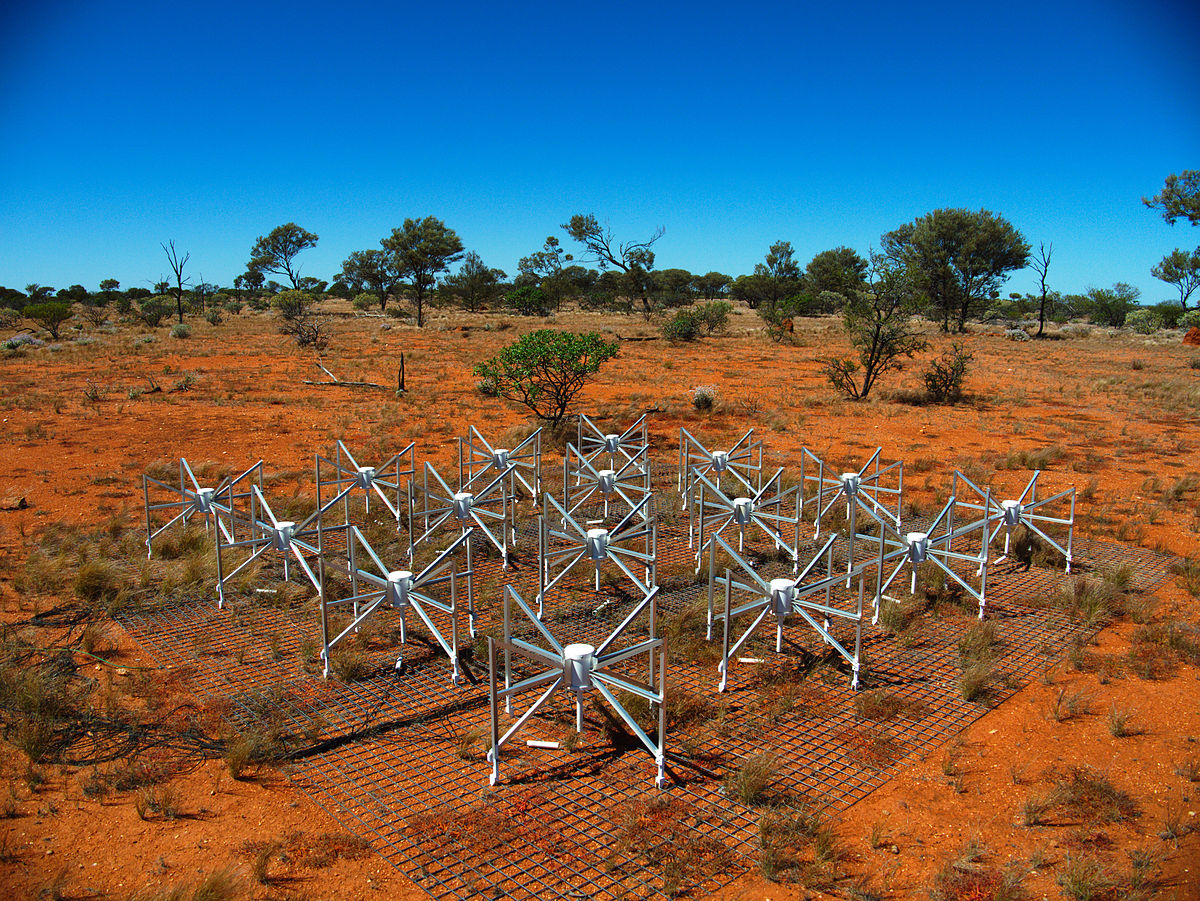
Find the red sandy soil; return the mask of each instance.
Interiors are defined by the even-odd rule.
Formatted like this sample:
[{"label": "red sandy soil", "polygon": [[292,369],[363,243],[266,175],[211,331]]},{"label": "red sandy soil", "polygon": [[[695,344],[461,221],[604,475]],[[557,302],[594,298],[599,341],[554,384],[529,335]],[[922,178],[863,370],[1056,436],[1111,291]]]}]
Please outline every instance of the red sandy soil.
[{"label": "red sandy soil", "polygon": [[[1047,491],[1078,485],[1082,531],[1194,558],[1200,542],[1195,474],[1200,471],[1200,371],[1187,366],[1195,351],[1173,342],[1103,332],[1059,341],[1011,342],[996,334],[973,333],[961,339],[975,356],[964,403],[951,407],[912,405],[888,390],[918,390],[921,361],[910,363],[868,402],[839,399],[821,379],[819,357],[847,350],[835,319],[806,323],[792,344],[767,341],[752,313],[741,312],[728,335],[680,347],[657,340],[623,343],[620,355],[584,393],[579,410],[622,424],[650,409],[653,440],[662,458],[673,458],[681,425],[716,447],[755,426],[776,466],[792,466],[801,445],[855,468],[880,444],[885,461],[906,460],[906,488],[930,507],[944,499],[954,467],[1015,493],[1028,478],[1027,466],[1010,455],[1055,448],[1042,479]],[[140,516],[140,476],[149,465],[181,457],[239,471],[261,457],[270,472],[312,470],[312,455],[340,437],[369,464],[416,439],[418,456],[448,470],[455,458],[451,442],[473,422],[499,447],[528,425],[524,412],[477,393],[471,367],[535,324],[497,315],[435,317],[424,331],[404,325],[381,331],[379,318],[343,317],[322,362],[341,378],[394,385],[400,351],[406,354],[408,392],[303,385],[326,377],[263,317],[248,313],[218,328],[196,323],[192,338],[134,346],[135,330],[1,359],[0,399],[6,448],[0,456],[0,502],[0,542],[0,607],[7,622],[22,619],[56,599],[18,596],[11,582],[41,529],[53,522],[98,523],[122,508]],[[1158,838],[1169,810],[1196,824],[1200,787],[1175,773],[1185,760],[1200,756],[1199,672],[1186,666],[1160,681],[1075,671],[1064,663],[971,726],[956,744],[928,757],[839,817],[837,831],[846,853],[841,868],[890,898],[926,897],[935,874],[973,839],[984,849],[980,867],[1021,860],[1030,897],[1056,897],[1068,855],[1092,854],[1128,873],[1127,850],[1147,849],[1160,859],[1158,898],[1200,899],[1200,826],[1176,842]],[[322,867],[272,860],[266,886],[251,881],[248,843],[341,832],[340,826],[275,772],[236,782],[214,761],[173,780],[183,817],[139,819],[130,793],[93,801],[82,796],[83,772],[50,767],[48,782],[32,792],[21,779],[26,761],[7,745],[0,762],[17,798],[15,818],[0,820],[0,897],[126,898],[140,890],[184,883],[232,863],[242,875],[245,898],[422,898],[427,896],[378,857],[339,858]],[[1048,791],[1053,768],[1090,765],[1132,796],[1142,813],[1128,822],[1090,830],[1074,823],[1023,826],[1020,806],[1032,795]],[[553,327],[605,329],[624,337],[658,334],[632,316],[560,315]],[[783,899],[814,894],[749,876],[720,893],[722,899]],[[1196,600],[1172,584],[1160,591],[1158,617],[1197,622]],[[1102,632],[1092,654],[1123,658],[1135,626],[1125,623]],[[1061,723],[1048,714],[1061,690],[1086,693],[1088,712]],[[711,415],[692,409],[691,389],[715,385],[719,403]],[[1108,713],[1131,710],[1134,736],[1109,735]],[[127,668],[145,659],[125,641],[115,660]],[[950,341],[931,332],[931,357]],[[130,396],[156,382],[164,391]]]}]

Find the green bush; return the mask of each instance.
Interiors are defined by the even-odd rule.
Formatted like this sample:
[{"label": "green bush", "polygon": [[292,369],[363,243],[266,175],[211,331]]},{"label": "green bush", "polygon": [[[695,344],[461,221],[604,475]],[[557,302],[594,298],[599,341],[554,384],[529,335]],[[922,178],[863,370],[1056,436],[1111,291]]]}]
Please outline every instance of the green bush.
[{"label": "green bush", "polygon": [[701,331],[701,324],[697,316],[689,310],[680,310],[670,319],[662,325],[661,330],[664,337],[670,341],[680,343],[691,342],[699,338]]},{"label": "green bush", "polygon": [[1178,322],[1180,328],[1189,329],[1195,327],[1200,328],[1200,309],[1193,309],[1183,313]]},{"label": "green bush", "polygon": [[939,357],[931,361],[923,376],[928,397],[933,403],[954,403],[961,399],[963,386],[969,365],[974,357],[960,343],[954,343],[951,348]]},{"label": "green bush", "polygon": [[184,323],[177,323],[172,326],[170,333],[173,338],[180,339],[188,339],[191,335],[191,330],[189,326]]},{"label": "green bush", "polygon": [[55,301],[25,306],[22,312],[24,317],[33,321],[46,330],[52,340],[58,340],[62,325],[72,317],[71,304]]},{"label": "green bush", "polygon": [[1155,333],[1163,327],[1163,318],[1158,311],[1146,308],[1139,308],[1128,313],[1125,318],[1125,327],[1138,334],[1147,335]]},{"label": "green bush", "polygon": [[548,316],[552,310],[552,302],[548,294],[539,287],[527,285],[515,289],[507,293],[504,298],[506,305],[519,314],[529,316]]},{"label": "green bush", "polygon": [[566,410],[576,395],[605,362],[618,354],[618,342],[606,342],[596,332],[583,334],[542,329],[529,333],[506,347],[494,358],[476,365],[473,371],[477,377],[500,397],[524,404],[538,417],[557,425],[566,414]]},{"label": "green bush", "polygon": [[160,325],[163,319],[168,317],[171,313],[173,308],[169,297],[162,295],[154,295],[141,300],[137,315],[139,319],[152,328]]}]

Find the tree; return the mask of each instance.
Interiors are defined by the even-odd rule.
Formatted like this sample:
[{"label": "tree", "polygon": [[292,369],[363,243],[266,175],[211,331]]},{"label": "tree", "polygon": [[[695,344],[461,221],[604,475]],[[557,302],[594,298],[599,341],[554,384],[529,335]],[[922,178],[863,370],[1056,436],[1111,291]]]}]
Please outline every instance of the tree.
[{"label": "tree", "polygon": [[802,289],[805,293],[815,297],[826,291],[839,294],[847,300],[856,297],[858,292],[865,288],[868,262],[852,249],[843,245],[816,254],[808,264],[801,279]]},{"label": "tree", "polygon": [[658,270],[651,274],[652,289],[658,306],[665,307],[677,307],[691,304],[695,298],[693,286],[694,278],[692,274],[686,270],[677,268]]},{"label": "tree", "polygon": [[1031,258],[1030,265],[1039,276],[1040,282],[1039,325],[1035,337],[1043,337],[1048,298],[1047,275],[1052,256],[1053,244],[1047,245],[1040,241],[1037,255]]},{"label": "tree", "polygon": [[184,286],[190,284],[190,279],[185,279],[183,273],[186,265],[190,258],[190,252],[180,257],[176,249],[174,239],[165,244],[160,245],[166,255],[175,280],[175,286],[172,290],[175,296],[178,321],[183,323],[183,302]]},{"label": "tree", "polygon": [[730,294],[734,299],[744,302],[752,309],[758,309],[768,302],[775,292],[775,286],[769,276],[759,274],[739,275],[732,283]]},{"label": "tree", "polygon": [[617,242],[608,226],[601,226],[594,214],[576,214],[566,223],[561,226],[571,238],[583,245],[589,255],[602,271],[612,266],[628,276],[627,289],[641,300],[644,314],[648,316],[651,311],[649,292],[653,285],[645,275],[654,267],[655,255],[651,247],[665,234],[665,228],[659,227],[648,240],[637,242]]},{"label": "tree", "polygon": [[1193,226],[1200,225],[1200,170],[1185,170],[1178,175],[1172,174],[1167,177],[1163,189],[1152,198],[1143,198],[1142,202],[1151,209],[1157,209],[1168,224],[1174,225],[1179,217],[1187,219]]},{"label": "tree", "polygon": [[262,294],[265,278],[261,272],[252,269],[234,278],[234,289],[240,300],[252,304]]},{"label": "tree", "polygon": [[170,298],[163,294],[157,294],[144,297],[140,299],[137,317],[147,325],[153,328],[159,326],[164,318],[170,315]]},{"label": "tree", "polygon": [[694,276],[694,288],[705,300],[710,301],[723,297],[727,294],[732,284],[733,280],[730,276],[716,271],[712,271],[703,275]]},{"label": "tree", "polygon": [[423,327],[424,301],[435,285],[437,276],[463,257],[463,245],[458,235],[437,218],[429,216],[423,219],[406,219],[402,228],[395,228],[390,236],[382,240],[383,249],[392,257],[392,265],[402,278],[408,279],[413,287],[418,327]]},{"label": "tree", "polygon": [[515,288],[504,295],[506,305],[522,316],[549,316],[553,308],[551,299],[539,286],[527,284]]},{"label": "tree", "polygon": [[507,276],[503,270],[490,268],[486,266],[480,256],[474,252],[467,252],[458,273],[443,278],[443,289],[456,296],[464,308],[473,314],[500,295],[502,289],[501,284]]},{"label": "tree", "polygon": [[519,279],[523,278],[539,286],[550,298],[556,311],[561,308],[561,301],[569,286],[564,276],[565,263],[573,261],[573,255],[565,252],[558,239],[553,236],[547,236],[542,250],[521,258],[518,262]]},{"label": "tree", "polygon": [[23,316],[31,320],[46,330],[52,340],[58,341],[60,334],[61,326],[72,317],[71,303],[59,301],[52,301],[28,305],[22,311]]},{"label": "tree", "polygon": [[394,258],[382,249],[369,249],[351,253],[343,263],[338,279],[355,293],[367,291],[375,294],[378,299],[381,311],[385,311],[389,296],[396,292],[401,277],[394,265]]},{"label": "tree", "polygon": [[40,303],[48,299],[54,292],[54,288],[47,286],[42,286],[36,283],[27,284],[25,291],[30,301],[34,303]]},{"label": "tree", "polygon": [[116,279],[110,278],[99,281],[99,291],[105,298],[106,302],[111,302],[113,295],[120,289],[120,282]]},{"label": "tree", "polygon": [[202,273],[200,273],[200,277],[201,281],[194,286],[192,290],[192,295],[195,304],[202,313],[205,310],[211,298],[216,294],[218,289],[216,285],[204,281]]},{"label": "tree", "polygon": [[883,255],[872,254],[867,288],[848,304],[844,313],[844,327],[852,345],[857,351],[857,361],[851,358],[830,358],[822,362],[824,373],[834,387],[854,399],[866,398],[881,375],[901,368],[903,359],[925,349],[927,342],[916,333],[911,322],[911,315],[915,310],[915,278],[912,270]]},{"label": "tree", "polygon": [[1113,285],[1112,289],[1089,287],[1083,299],[1083,311],[1087,313],[1094,324],[1117,328],[1122,327],[1129,312],[1136,308],[1140,291],[1127,283],[1118,282]]},{"label": "tree", "polygon": [[1152,269],[1152,276],[1178,289],[1181,307],[1186,311],[1191,294],[1200,286],[1200,247],[1190,254],[1177,248]]},{"label": "tree", "polygon": [[958,332],[965,331],[965,321],[981,302],[999,290],[1010,272],[1023,268],[1028,260],[1030,248],[1021,235],[1005,218],[986,210],[939,209],[882,236],[883,251],[898,263],[912,270],[916,277],[915,286],[928,297],[936,311],[941,314],[943,331],[949,331],[951,319],[956,316]]},{"label": "tree", "polygon": [[77,284],[59,290],[56,295],[62,301],[68,303],[82,303],[87,299],[89,292],[81,285]]},{"label": "tree", "polygon": [[556,425],[563,419],[572,401],[604,363],[618,354],[618,342],[607,342],[597,333],[572,333],[542,329],[525,335],[506,347],[495,357],[474,367],[474,374],[482,380],[486,390],[508,400],[524,404],[539,418]]},{"label": "tree", "polygon": [[275,228],[266,236],[259,236],[252,250],[248,269],[262,273],[273,273],[287,276],[295,290],[301,289],[299,266],[295,264],[295,257],[304,250],[316,246],[318,239],[317,235],[306,230],[294,223],[286,223]]},{"label": "tree", "polygon": [[774,310],[775,305],[784,298],[796,293],[800,286],[801,269],[795,259],[794,250],[790,242],[781,240],[771,244],[763,262],[755,265],[754,274],[759,280],[757,284],[761,292],[760,303],[765,304],[769,312]]}]

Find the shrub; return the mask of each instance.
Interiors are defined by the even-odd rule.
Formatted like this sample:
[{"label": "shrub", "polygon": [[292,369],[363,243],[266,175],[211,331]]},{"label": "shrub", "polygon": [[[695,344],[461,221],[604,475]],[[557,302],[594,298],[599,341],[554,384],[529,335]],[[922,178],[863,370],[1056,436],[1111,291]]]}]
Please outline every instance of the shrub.
[{"label": "shrub", "polygon": [[778,762],[774,756],[769,754],[757,754],[745,758],[737,769],[728,772],[722,782],[726,794],[748,805],[760,804],[765,798],[769,787],[778,773]]},{"label": "shrub", "polygon": [[563,419],[571,402],[603,364],[618,354],[618,342],[607,342],[597,333],[572,333],[541,329],[525,335],[503,349],[498,356],[474,366],[474,374],[494,389],[499,396],[525,405],[539,418],[556,425]]},{"label": "shrub", "polygon": [[1138,334],[1147,335],[1155,333],[1163,327],[1163,318],[1161,313],[1153,309],[1139,308],[1128,313],[1125,318],[1125,327]]},{"label": "shrub", "polygon": [[822,361],[824,375],[835,388],[848,397],[855,399],[865,399],[880,376],[901,368],[903,357],[911,357],[926,347],[926,342],[918,333],[910,321],[913,292],[911,273],[882,258],[873,256],[872,261],[873,280],[868,290],[846,306],[844,314],[844,328],[859,358],[829,358]]},{"label": "shrub", "polygon": [[1200,309],[1191,309],[1182,314],[1178,322],[1179,328],[1188,329],[1195,327],[1200,327]]},{"label": "shrub", "polygon": [[960,399],[968,367],[974,356],[958,343],[954,343],[950,349],[937,358],[931,361],[923,376],[929,399],[935,403],[954,403]]},{"label": "shrub", "polygon": [[693,312],[688,310],[679,310],[674,316],[662,325],[661,330],[664,337],[673,342],[691,342],[700,337],[701,329],[701,322]]},{"label": "shrub", "polygon": [[204,314],[204,318],[211,326],[217,326],[221,324],[223,319],[221,308],[213,306]]},{"label": "shrub", "polygon": [[154,295],[142,299],[138,306],[137,318],[152,328],[160,325],[163,319],[167,318],[172,312],[171,299],[164,295]]},{"label": "shrub", "polygon": [[379,304],[378,296],[368,293],[359,293],[352,299],[352,305],[354,309],[362,312],[368,311]]},{"label": "shrub", "polygon": [[309,293],[296,290],[287,290],[279,293],[273,300],[272,305],[278,313],[281,321],[280,333],[293,337],[299,347],[312,347],[317,350],[322,350],[327,346],[326,319],[315,312],[316,297]]},{"label": "shrub", "polygon": [[697,305],[692,312],[700,322],[705,333],[710,335],[725,331],[728,326],[729,315],[732,310],[732,305],[725,301],[713,301]]},{"label": "shrub", "polygon": [[188,339],[191,335],[191,330],[189,326],[184,323],[177,323],[172,326],[170,333],[172,338],[181,339]]},{"label": "shrub", "polygon": [[693,387],[692,394],[692,404],[695,409],[702,412],[707,412],[712,410],[715,404],[716,398],[716,390],[715,386],[707,385]]},{"label": "shrub", "polygon": [[509,292],[504,296],[505,304],[520,315],[548,317],[552,310],[552,301],[548,294],[537,286],[526,285]]},{"label": "shrub", "polygon": [[26,306],[22,311],[25,318],[32,320],[47,332],[52,340],[58,340],[62,325],[72,318],[71,305],[64,302],[48,302]]}]

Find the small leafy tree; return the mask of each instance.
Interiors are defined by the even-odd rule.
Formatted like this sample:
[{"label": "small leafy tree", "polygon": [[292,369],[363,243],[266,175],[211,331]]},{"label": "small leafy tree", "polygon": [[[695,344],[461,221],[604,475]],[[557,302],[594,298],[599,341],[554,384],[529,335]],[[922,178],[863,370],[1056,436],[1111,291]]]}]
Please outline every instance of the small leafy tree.
[{"label": "small leafy tree", "polygon": [[542,329],[525,335],[502,350],[496,357],[475,366],[474,372],[494,395],[525,405],[539,418],[556,425],[563,419],[572,401],[604,363],[618,354],[618,342],[606,342],[598,333],[572,333]]},{"label": "small leafy tree", "polygon": [[504,297],[506,305],[519,314],[527,316],[548,316],[552,309],[553,302],[548,294],[539,287],[532,285],[525,285],[508,292]]},{"label": "small leafy tree", "polygon": [[163,319],[170,315],[171,309],[171,303],[170,298],[162,294],[155,294],[140,300],[137,316],[147,325],[153,328],[159,326]]},{"label": "small leafy tree", "polygon": [[289,222],[275,228],[267,236],[259,236],[251,251],[251,259],[247,267],[249,271],[264,274],[268,273],[284,275],[290,280],[294,289],[300,289],[300,268],[295,261],[296,256],[304,250],[316,246],[318,239],[317,235],[306,230],[294,223]]},{"label": "small leafy tree", "polygon": [[867,289],[847,305],[844,314],[844,328],[859,358],[830,358],[824,361],[823,372],[834,387],[849,397],[856,399],[866,398],[881,375],[901,368],[903,360],[926,348],[927,342],[916,333],[911,321],[915,293],[911,271],[880,255],[872,254],[870,278]]},{"label": "small leafy tree", "polygon": [[71,303],[53,301],[26,306],[22,311],[24,316],[34,322],[45,330],[53,340],[58,341],[62,325],[72,317]]}]

